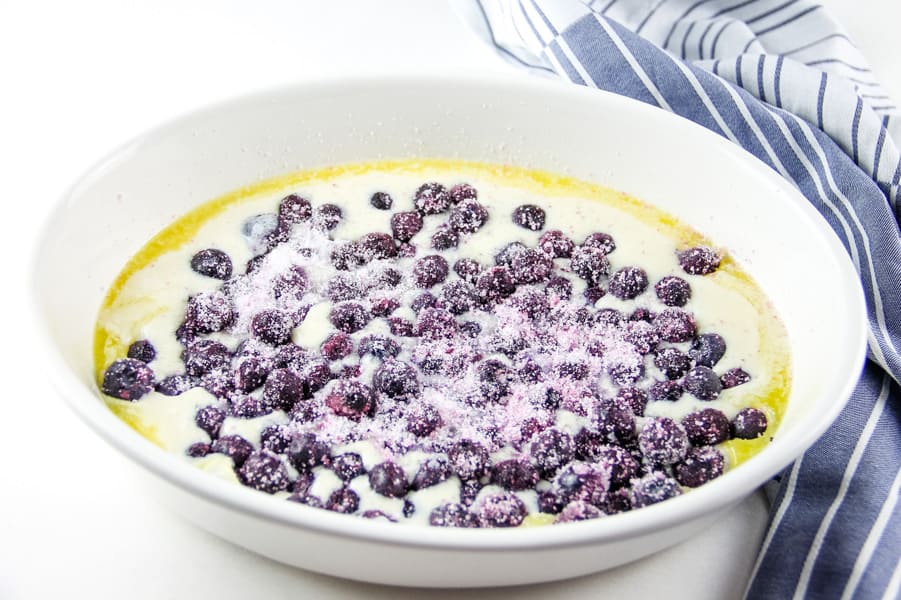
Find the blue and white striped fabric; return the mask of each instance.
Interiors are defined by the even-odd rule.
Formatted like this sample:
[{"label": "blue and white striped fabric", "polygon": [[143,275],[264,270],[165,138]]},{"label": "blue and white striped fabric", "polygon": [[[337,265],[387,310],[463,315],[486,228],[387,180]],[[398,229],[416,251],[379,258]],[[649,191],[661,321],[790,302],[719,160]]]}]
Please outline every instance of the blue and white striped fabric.
[{"label": "blue and white striped fabric", "polygon": [[820,5],[805,0],[471,0],[471,6],[485,23],[481,33],[508,57],[538,72],[628,96],[679,114],[737,143],[793,183],[824,216],[846,247],[860,275],[870,311],[869,361],[849,404],[826,435],[781,476],[769,527],[747,590],[748,598],[897,598],[901,589],[901,348],[901,238],[899,234],[899,180],[901,176],[901,114],[873,76],[861,54]]}]

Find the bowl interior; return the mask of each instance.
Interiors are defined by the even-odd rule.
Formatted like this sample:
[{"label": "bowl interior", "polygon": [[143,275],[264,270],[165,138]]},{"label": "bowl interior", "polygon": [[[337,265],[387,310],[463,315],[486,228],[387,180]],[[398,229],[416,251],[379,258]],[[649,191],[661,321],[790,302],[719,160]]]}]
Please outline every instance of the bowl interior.
[{"label": "bowl interior", "polygon": [[[674,214],[729,250],[763,287],[787,325],[793,357],[793,389],[789,407],[776,440],[756,457],[718,482],[692,493],[677,510],[698,510],[716,494],[729,502],[745,494],[788,463],[820,435],[842,407],[861,367],[865,342],[864,308],[857,278],[844,251],[824,222],[800,195],[773,172],[728,142],[679,118],[634,101],[577,87],[526,80],[497,81],[384,78],[377,81],[331,82],[272,91],[215,106],[174,121],[121,148],[97,166],[67,193],[50,218],[34,262],[35,309],[59,363],[53,377],[69,401],[101,433],[148,467],[170,473],[181,472],[109,415],[94,392],[91,344],[95,317],[104,292],[128,258],[160,229],[195,205],[245,184],[302,169],[333,164],[410,157],[452,158],[514,165],[557,172],[621,190]],[[848,318],[829,319],[835,311]],[[659,514],[676,515],[661,506]]]}]

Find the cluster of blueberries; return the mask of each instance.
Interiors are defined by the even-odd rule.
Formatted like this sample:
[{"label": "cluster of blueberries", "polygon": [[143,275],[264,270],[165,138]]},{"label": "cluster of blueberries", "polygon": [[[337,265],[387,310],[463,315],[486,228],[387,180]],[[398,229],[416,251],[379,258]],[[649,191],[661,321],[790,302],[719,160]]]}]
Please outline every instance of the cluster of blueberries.
[{"label": "cluster of blueberries", "polygon": [[[219,290],[191,297],[176,336],[183,346],[184,373],[157,380],[150,365],[157,353],[147,339],[132,343],[125,358],[114,361],[105,371],[101,390],[109,396],[133,402],[153,390],[173,396],[200,385],[222,401],[199,409],[194,422],[210,436],[186,449],[193,458],[219,452],[231,458],[240,482],[267,493],[288,491],[289,499],[343,513],[358,513],[361,499],[348,483],[364,475],[373,493],[400,499],[456,476],[461,483],[460,500],[434,508],[428,520],[435,526],[502,527],[520,525],[528,510],[516,492],[536,490],[540,512],[555,514],[558,522],[588,519],[657,503],[721,475],[725,460],[715,446],[731,438],[750,439],[762,436],[767,426],[765,413],[745,407],[731,420],[717,408],[703,408],[678,421],[663,417],[642,418],[648,402],[677,401],[685,392],[703,401],[715,400],[723,390],[746,383],[751,377],[738,367],[718,375],[713,369],[725,353],[726,341],[716,333],[698,334],[692,315],[682,309],[692,295],[687,279],[669,274],[651,286],[645,271],[633,265],[612,272],[608,257],[617,247],[611,235],[595,232],[578,245],[560,230],[543,231],[534,249],[515,241],[500,248],[491,267],[463,257],[451,263],[440,252],[456,247],[488,221],[489,213],[472,186],[425,183],[414,195],[414,210],[392,213],[391,234],[373,233],[336,245],[329,259],[338,273],[321,293],[334,303],[328,318],[335,331],[314,351],[291,342],[292,329],[306,317],[306,311],[267,309],[252,315],[248,340],[233,350],[205,335],[227,330],[237,319],[229,294],[234,269],[229,255],[217,249],[200,250],[190,261],[194,272],[224,281]],[[397,359],[403,343],[427,343],[460,338],[478,343],[483,330],[477,321],[465,319],[470,311],[490,311],[503,302],[513,303],[535,323],[553,313],[549,299],[580,307],[567,314],[583,323],[628,327],[634,348],[653,362],[665,378],[640,386],[643,370],[609,368],[609,377],[620,389],[614,398],[597,399],[596,426],[574,434],[535,422],[523,423],[524,442],[517,457],[491,463],[491,447],[485,440],[459,439],[410,474],[390,459],[367,470],[359,453],[336,454],[326,441],[283,425],[269,425],[262,431],[259,449],[241,436],[220,433],[227,417],[251,418],[282,410],[295,422],[313,422],[324,409],[355,422],[374,417],[385,400],[406,404],[406,431],[424,440],[444,425],[436,408],[417,402],[423,386],[420,374],[429,376],[460,368],[432,360],[412,364]],[[327,203],[314,208],[306,199],[293,194],[282,199],[274,226],[264,233],[264,252],[249,261],[244,273],[253,273],[269,250],[291,239],[292,226],[306,222],[328,233],[344,218],[339,207]],[[516,362],[526,347],[493,347],[510,361],[487,358],[477,364],[481,402],[502,404],[513,382],[540,385],[545,377],[532,361]],[[606,294],[631,301],[651,288],[666,309],[656,313],[640,306],[629,315],[610,308],[596,310],[591,306]],[[708,275],[720,266],[717,252],[698,246],[679,253],[680,268],[688,275]],[[295,265],[273,280],[273,296],[301,299],[311,286],[304,269]],[[415,321],[392,315],[401,303],[389,294],[372,297],[371,289],[393,289],[406,279],[422,290],[411,303]],[[364,291],[350,274],[373,261],[391,261],[403,258],[414,260],[408,276],[389,266],[377,272],[376,282]],[[546,215],[540,207],[522,204],[510,216],[516,225],[535,232],[544,230]],[[325,499],[308,493],[318,467],[330,468],[344,484]],[[427,242],[434,253],[416,258],[418,250],[412,241],[433,214],[444,219]],[[360,367],[346,364],[356,347],[357,356],[375,355],[381,362],[368,382],[360,381]],[[385,319],[392,335],[352,336],[378,318]],[[587,366],[569,362],[558,376],[579,380],[589,376]],[[541,402],[551,412],[560,407],[560,393],[549,386]],[[391,210],[393,198],[380,191],[369,200],[376,209]],[[561,270],[585,281],[584,300],[574,299],[572,282]],[[475,498],[488,483],[504,491]],[[360,514],[393,521],[396,517],[372,510]],[[405,517],[417,509],[405,499]],[[671,344],[689,345],[685,352]]]}]

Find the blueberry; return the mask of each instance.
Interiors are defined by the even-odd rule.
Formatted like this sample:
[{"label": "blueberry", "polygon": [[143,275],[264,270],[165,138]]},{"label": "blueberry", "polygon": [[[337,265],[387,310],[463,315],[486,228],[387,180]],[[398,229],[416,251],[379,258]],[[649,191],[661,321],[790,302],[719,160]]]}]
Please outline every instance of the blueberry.
[{"label": "blueberry", "polygon": [[665,276],[655,284],[655,292],[660,301],[664,304],[671,307],[681,307],[685,305],[691,297],[691,290],[690,286],[684,279],[674,276]]},{"label": "blueberry", "polygon": [[616,398],[627,402],[636,416],[643,416],[648,400],[648,393],[641,389],[634,387],[623,387],[617,391]]},{"label": "blueberry", "polygon": [[183,352],[182,357],[187,373],[192,376],[199,377],[210,372],[227,368],[231,359],[229,351],[222,343],[209,339],[199,339],[188,344]]},{"label": "blueberry", "polygon": [[686,273],[694,275],[706,275],[712,273],[718,269],[721,259],[717,252],[711,248],[707,247],[695,247],[678,253],[678,260],[681,267]]},{"label": "blueberry", "polygon": [[428,436],[443,425],[443,420],[435,407],[426,404],[406,414],[407,424],[405,429],[418,437],[424,437]]},{"label": "blueberry", "polygon": [[602,308],[594,315],[594,322],[599,325],[609,325],[618,328],[622,326],[626,319],[624,315],[617,310],[612,308]]},{"label": "blueberry", "polygon": [[234,374],[234,381],[236,389],[243,392],[251,392],[261,386],[265,381],[272,368],[269,362],[257,357],[251,356],[238,361]]},{"label": "blueberry", "polygon": [[378,391],[392,398],[407,399],[419,392],[419,384],[415,368],[407,363],[392,359],[388,359],[383,362],[374,373],[372,381],[373,387]]},{"label": "blueberry", "polygon": [[664,401],[676,402],[680,399],[684,391],[682,385],[677,381],[668,380],[666,381],[654,381],[648,389],[648,396],[650,400],[655,402]]},{"label": "blueberry", "polygon": [[477,199],[478,194],[476,189],[471,185],[467,183],[462,183],[453,186],[449,191],[449,195],[453,204],[458,204],[464,201]]},{"label": "blueberry", "polygon": [[454,272],[463,280],[474,285],[483,269],[480,263],[472,259],[466,258],[460,258],[453,265]]},{"label": "blueberry", "polygon": [[481,301],[487,303],[495,303],[512,294],[516,288],[512,275],[508,268],[500,266],[488,269],[479,276],[476,285]]},{"label": "blueberry", "polygon": [[554,265],[552,259],[539,250],[531,248],[526,248],[516,254],[511,260],[510,269],[515,282],[524,284],[537,283],[546,280],[550,275],[553,270]]},{"label": "blueberry", "polygon": [[668,342],[679,343],[689,341],[695,337],[697,328],[694,318],[688,313],[680,309],[670,308],[663,311],[656,315],[653,322],[661,340]]},{"label": "blueberry", "polygon": [[484,486],[481,480],[477,479],[469,479],[461,481],[460,494],[460,501],[463,505],[468,507],[472,506]]},{"label": "blueberry", "polygon": [[267,450],[261,450],[252,453],[243,463],[237,472],[239,479],[244,485],[263,492],[271,494],[286,490],[290,482],[289,474],[285,466],[277,455]]},{"label": "blueberry", "polygon": [[572,435],[555,428],[550,428],[539,433],[533,441],[530,449],[532,461],[543,478],[550,478],[564,465],[570,462],[574,457],[575,447]]},{"label": "blueberry", "polygon": [[412,271],[414,282],[418,287],[426,289],[445,281],[449,272],[449,266],[447,260],[443,257],[439,255],[429,255],[419,259],[414,263]]},{"label": "blueberry", "polygon": [[476,305],[478,298],[478,292],[476,286],[464,280],[461,279],[448,282],[442,289],[442,298],[449,311],[457,316],[470,310]]},{"label": "blueberry", "polygon": [[387,321],[391,334],[400,337],[414,337],[416,336],[414,323],[408,320],[398,317],[388,317]]},{"label": "blueberry", "polygon": [[200,376],[200,386],[214,396],[220,399],[227,399],[234,391],[233,375],[227,371],[215,370]]},{"label": "blueberry", "polygon": [[330,260],[335,269],[344,271],[351,270],[363,265],[365,262],[362,251],[356,242],[351,241],[340,244],[333,249],[330,255]]},{"label": "blueberry", "polygon": [[508,304],[515,308],[531,320],[539,320],[547,314],[550,308],[549,301],[546,295],[535,289],[527,288],[521,291],[510,298]]},{"label": "blueberry", "polygon": [[408,242],[422,229],[423,223],[422,216],[417,212],[412,211],[408,212],[398,212],[392,215],[390,222],[393,236],[398,240],[402,242]]},{"label": "blueberry", "polygon": [[465,234],[470,234],[474,233],[484,226],[490,217],[487,208],[474,200],[470,200],[461,203],[454,208],[451,212],[448,219],[448,224],[450,228],[457,232]]},{"label": "blueberry", "polygon": [[397,342],[391,338],[380,334],[371,334],[361,338],[358,349],[358,355],[362,357],[368,354],[376,357],[380,359],[384,359],[388,357],[394,358],[400,353],[401,349]]},{"label": "blueberry", "polygon": [[657,315],[656,313],[645,307],[637,307],[628,317],[628,321],[635,322],[641,321],[649,323],[653,323],[653,322]]},{"label": "blueberry", "polygon": [[225,252],[212,248],[198,251],[191,259],[190,264],[192,270],[201,275],[222,280],[227,280],[231,277],[233,268],[232,262],[230,258]]},{"label": "blueberry", "polygon": [[209,435],[212,440],[218,437],[221,427],[225,420],[226,416],[222,410],[212,405],[208,405],[198,409],[195,415],[195,424]]},{"label": "blueberry", "polygon": [[295,468],[302,473],[312,471],[315,467],[322,466],[329,466],[331,462],[329,447],[325,442],[320,440],[312,433],[305,433],[296,436],[292,439],[288,449],[288,457]]},{"label": "blueberry", "polygon": [[386,192],[379,191],[372,194],[370,198],[370,205],[379,210],[390,210],[393,204],[393,199],[390,194]]},{"label": "blueberry", "polygon": [[509,493],[501,493],[488,495],[482,498],[474,510],[478,522],[481,527],[515,527],[521,524],[527,513],[526,505],[516,495]]},{"label": "blueberry", "polygon": [[644,425],[639,435],[639,447],[647,459],[654,463],[669,465],[680,461],[684,458],[689,447],[688,437],[684,429],[673,420],[667,417],[652,417]]},{"label": "blueberry", "polygon": [[439,214],[447,210],[451,203],[451,198],[444,186],[435,182],[429,182],[424,184],[416,190],[413,197],[414,205],[419,212],[425,215]]},{"label": "blueberry", "polygon": [[330,361],[337,361],[347,357],[353,352],[353,340],[349,334],[342,332],[336,332],[328,337],[320,346],[320,351],[323,357]]},{"label": "blueberry", "polygon": [[574,242],[560,230],[548,230],[541,235],[538,242],[539,249],[552,258],[570,258],[575,246]]},{"label": "blueberry", "polygon": [[467,337],[473,339],[477,338],[480,335],[482,328],[480,324],[476,322],[472,321],[467,321],[460,324],[459,328],[461,333]]},{"label": "blueberry", "polygon": [[674,467],[675,478],[682,485],[693,488],[698,487],[721,475],[724,470],[724,456],[716,449],[710,446],[690,448],[685,459]]},{"label": "blueberry", "polygon": [[610,471],[610,486],[618,488],[627,485],[629,481],[639,473],[640,467],[638,462],[629,451],[620,446],[614,445],[605,445],[598,450],[596,462],[608,466]]},{"label": "blueberry", "polygon": [[135,401],[153,390],[154,376],[152,369],[143,362],[132,358],[115,360],[105,371],[101,388],[104,394],[124,400]]},{"label": "blueberry", "polygon": [[719,395],[722,390],[722,385],[719,378],[713,370],[708,367],[698,366],[691,369],[684,377],[682,383],[684,390],[695,397],[701,400],[715,400]]},{"label": "blueberry", "polygon": [[333,457],[331,461],[331,467],[335,474],[343,481],[348,482],[361,475],[365,474],[365,467],[361,456],[357,453],[349,452]]},{"label": "blueberry", "polygon": [[572,295],[572,284],[570,280],[561,276],[551,276],[548,280],[545,286],[545,292],[548,296],[557,298],[561,300],[569,300]]},{"label": "blueberry", "polygon": [[512,261],[515,256],[527,248],[526,245],[518,241],[514,241],[505,245],[495,254],[494,258],[496,266],[504,266],[508,267],[512,265]]},{"label": "blueberry", "polygon": [[291,317],[287,312],[276,309],[266,309],[257,313],[252,317],[250,325],[250,331],[254,338],[273,346],[277,346],[288,342],[291,338],[291,334],[294,327],[294,323]]},{"label": "blueberry", "polygon": [[313,215],[313,222],[316,227],[328,231],[335,229],[343,217],[343,212],[339,206],[332,204],[323,204],[316,209]]},{"label": "blueberry", "polygon": [[309,281],[309,277],[303,267],[296,265],[292,265],[289,269],[276,276],[273,281],[273,294],[276,299],[283,298],[293,298],[298,300],[302,298],[307,289]]},{"label": "blueberry", "polygon": [[411,490],[419,490],[434,486],[446,480],[453,474],[449,464],[446,459],[439,457],[430,457],[422,462],[413,479],[411,486]]},{"label": "blueberry", "polygon": [[230,394],[228,398],[229,412],[230,416],[241,419],[250,419],[259,417],[271,413],[273,409],[264,401],[254,396],[242,394]]},{"label": "blueberry", "polygon": [[270,213],[264,213],[250,217],[242,224],[241,233],[248,247],[253,254],[263,254],[269,250],[267,240],[271,240],[274,233],[279,227],[277,215]]},{"label": "blueberry", "polygon": [[329,320],[335,328],[346,333],[353,333],[364,328],[370,319],[369,314],[362,305],[354,302],[342,302],[332,307],[329,316]]},{"label": "blueberry", "polygon": [[593,247],[583,247],[585,246],[574,249],[570,262],[570,269],[578,276],[587,282],[590,286],[599,283],[602,277],[606,276],[609,272],[610,265],[607,257],[603,250]]},{"label": "blueberry", "polygon": [[203,292],[191,297],[188,301],[185,317],[185,325],[197,333],[203,334],[221,331],[233,323],[235,316],[231,302],[222,292],[214,291]]},{"label": "blueberry", "polygon": [[429,308],[421,311],[416,322],[415,331],[417,335],[426,340],[437,340],[451,338],[459,332],[459,326],[456,320],[452,314],[446,310],[435,308]]},{"label": "blueberry", "polygon": [[544,226],[546,218],[545,210],[535,205],[520,205],[512,212],[512,221],[519,226],[532,231],[536,231],[541,230]]},{"label": "blueberry", "polygon": [[564,504],[552,489],[548,489],[538,493],[537,504],[539,512],[547,514],[558,514],[564,508]]},{"label": "blueberry", "polygon": [[507,490],[514,491],[521,491],[529,489],[533,489],[540,479],[538,470],[527,461],[523,459],[512,458],[498,462],[491,468],[491,481]]},{"label": "blueberry", "polygon": [[429,518],[429,524],[433,526],[442,527],[453,527],[468,528],[477,526],[475,518],[462,503],[448,502],[440,505],[431,512]]},{"label": "blueberry", "polygon": [[478,442],[467,439],[463,439],[452,446],[447,453],[451,468],[456,475],[463,481],[478,479],[488,474],[490,465],[489,451],[483,445]]},{"label": "blueberry", "polygon": [[293,343],[289,343],[278,347],[272,359],[273,366],[279,368],[290,367],[299,370],[307,363],[310,358],[310,352],[304,348]]},{"label": "blueberry", "polygon": [[544,376],[542,368],[533,361],[529,359],[518,368],[517,375],[522,382],[526,383],[537,383],[543,380]]},{"label": "blueberry", "polygon": [[711,408],[705,408],[687,415],[680,421],[686,432],[690,443],[695,446],[715,445],[726,441],[730,434],[730,423],[728,418],[722,411]]},{"label": "blueberry", "polygon": [[624,354],[620,356],[605,356],[606,369],[612,381],[619,386],[627,386],[634,383],[644,375],[644,366],[640,356],[637,354]]},{"label": "blueberry", "polygon": [[580,362],[569,361],[558,364],[555,370],[558,376],[563,379],[569,379],[579,381],[586,379],[589,374],[589,368],[587,364]]},{"label": "blueberry", "polygon": [[343,487],[333,491],[325,504],[325,509],[342,514],[354,514],[359,508],[360,499],[357,493],[351,489]]},{"label": "blueberry", "polygon": [[186,374],[174,374],[166,377],[155,385],[155,390],[160,393],[167,396],[175,396],[180,394],[199,385],[197,378]]},{"label": "blueberry", "polygon": [[584,248],[594,248],[602,250],[606,254],[612,253],[616,248],[615,242],[611,235],[601,232],[596,232],[591,234],[582,242],[581,246]]},{"label": "blueberry", "polygon": [[477,368],[477,373],[480,384],[479,389],[482,396],[490,402],[496,402],[509,393],[509,385],[513,378],[511,368],[499,360],[493,359],[489,359],[480,363]]},{"label": "blueberry", "polygon": [[185,454],[190,457],[195,458],[201,458],[206,456],[210,453],[211,449],[211,444],[204,442],[198,442],[192,444],[186,449]]},{"label": "blueberry", "polygon": [[419,294],[410,302],[410,307],[413,311],[418,314],[424,309],[429,308],[440,308],[442,307],[435,295],[429,292],[424,292]]},{"label": "blueberry", "polygon": [[741,368],[733,368],[724,373],[721,378],[721,382],[723,389],[726,389],[747,383],[751,380],[751,376]]},{"label": "blueberry", "polygon": [[574,457],[579,460],[584,461],[594,462],[600,454],[602,447],[604,447],[604,436],[597,431],[583,427],[576,434],[573,438],[574,450]]},{"label": "blueberry", "polygon": [[554,480],[552,488],[558,499],[564,505],[572,501],[580,500],[595,504],[600,503],[606,494],[610,483],[610,472],[604,465],[575,461],[559,470]]},{"label": "blueberry", "polygon": [[630,300],[635,298],[644,292],[648,286],[648,278],[646,273],[642,268],[631,266],[627,266],[619,269],[611,275],[608,287],[609,293],[623,300]]},{"label": "blueberry", "polygon": [[582,521],[598,518],[605,515],[600,509],[593,505],[586,502],[577,500],[569,503],[561,510],[554,523],[562,523]]},{"label": "blueberry", "polygon": [[279,204],[278,211],[279,222],[288,225],[294,224],[309,220],[313,213],[310,201],[295,194],[290,194],[282,199]]},{"label": "blueberry", "polygon": [[734,438],[743,439],[754,439],[763,435],[767,428],[768,424],[766,414],[756,408],[742,408],[737,414],[731,423],[731,433]]},{"label": "blueberry", "polygon": [[306,364],[300,374],[304,397],[309,398],[317,391],[323,388],[332,379],[334,375],[326,362],[322,359],[313,359]]},{"label": "blueberry", "polygon": [[627,323],[623,337],[627,341],[632,344],[639,353],[643,355],[648,354],[654,350],[659,342],[661,337],[656,326],[646,321],[640,320],[634,320]]},{"label": "blueberry", "polygon": [[634,414],[628,401],[618,398],[604,398],[598,404],[596,410],[596,421],[599,432],[609,440],[625,443],[630,442],[634,439],[636,424]]},{"label": "blueberry", "polygon": [[655,504],[674,497],[681,495],[682,492],[677,481],[663,473],[659,471],[654,471],[643,477],[632,481],[631,492],[631,503],[634,508],[639,508]]},{"label": "blueberry", "polygon": [[383,496],[395,498],[401,498],[406,495],[408,488],[408,484],[406,475],[403,469],[395,463],[390,461],[385,461],[374,466],[369,472],[368,476],[371,489],[378,494]]},{"label": "blueberry", "polygon": [[292,436],[287,426],[274,424],[267,426],[261,430],[260,435],[261,440],[260,444],[262,448],[270,451],[276,454],[286,454],[290,446],[292,440]]},{"label": "blueberry", "polygon": [[263,386],[262,398],[264,402],[273,408],[288,411],[303,398],[303,385],[301,379],[293,370],[286,368],[279,368],[270,372]]},{"label": "blueberry", "polygon": [[693,342],[688,354],[695,362],[696,365],[708,367],[713,367],[724,356],[726,349],[726,344],[724,339],[719,334],[713,333],[705,333],[698,336]]},{"label": "blueberry", "polygon": [[329,407],[334,414],[354,420],[358,420],[364,416],[371,415],[376,411],[376,399],[372,388],[358,381],[350,379],[340,379],[333,384],[325,398],[325,405]]},{"label": "blueberry", "polygon": [[211,452],[225,455],[232,459],[235,467],[240,467],[253,452],[255,447],[247,440],[239,435],[227,435],[219,437],[213,441],[210,448]]},{"label": "blueberry", "polygon": [[394,241],[390,235],[383,233],[373,232],[364,235],[357,241],[357,246],[362,262],[367,263],[373,260],[386,259],[397,257],[397,248]]},{"label": "blueberry", "polygon": [[151,363],[156,357],[156,350],[152,344],[147,340],[137,340],[130,345],[127,351],[127,357],[129,358],[138,360],[145,363]]},{"label": "blueberry", "polygon": [[259,270],[266,258],[265,254],[252,257],[245,265],[245,274],[252,274]]},{"label": "blueberry", "polygon": [[400,307],[400,303],[396,300],[389,298],[381,298],[373,301],[370,311],[374,317],[375,316],[386,317]]},{"label": "blueberry", "polygon": [[673,347],[666,347],[658,350],[654,358],[654,363],[668,379],[673,380],[678,379],[684,375],[691,367],[691,359],[677,348]]},{"label": "blueberry", "polygon": [[460,233],[449,226],[442,224],[434,233],[431,238],[431,248],[440,251],[458,247],[460,239]]}]

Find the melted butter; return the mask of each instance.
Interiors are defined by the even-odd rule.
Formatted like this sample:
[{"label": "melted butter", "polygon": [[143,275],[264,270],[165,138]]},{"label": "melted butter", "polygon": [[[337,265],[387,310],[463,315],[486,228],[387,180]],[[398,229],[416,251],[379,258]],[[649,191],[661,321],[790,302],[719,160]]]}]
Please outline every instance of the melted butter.
[{"label": "melted butter", "polygon": [[[411,161],[385,161],[337,166],[289,174],[243,187],[198,206],[161,231],[130,259],[111,286],[101,306],[94,341],[94,358],[98,386],[106,365],[125,355],[128,346],[139,334],[144,326],[167,309],[153,298],[126,293],[128,284],[164,256],[184,248],[194,242],[207,224],[234,207],[270,196],[274,199],[269,209],[274,211],[278,197],[292,191],[302,191],[305,186],[321,185],[334,180],[377,174],[416,176],[422,180],[469,179],[490,183],[509,190],[532,193],[553,201],[593,201],[626,214],[673,240],[677,248],[712,244],[702,235],[673,216],[622,193],[569,177],[538,170],[463,161],[430,159]],[[760,369],[755,375],[754,386],[748,384],[723,392],[734,398],[735,407],[752,406],[765,411],[770,425],[765,435],[755,440],[731,440],[719,446],[732,467],[744,462],[765,446],[776,430],[784,412],[790,388],[790,364],[784,330],[766,298],[747,273],[726,254],[718,271],[702,279],[732,293],[757,311]],[[160,441],[159,423],[142,409],[142,405],[104,397],[109,408],[140,434],[161,447],[170,446]],[[130,324],[116,323],[116,316],[125,312],[134,318]],[[534,514],[528,524],[540,524]],[[482,198],[484,204],[491,205],[491,198]],[[606,230],[604,223],[599,223],[597,229]],[[619,232],[611,230],[615,238]]]}]

